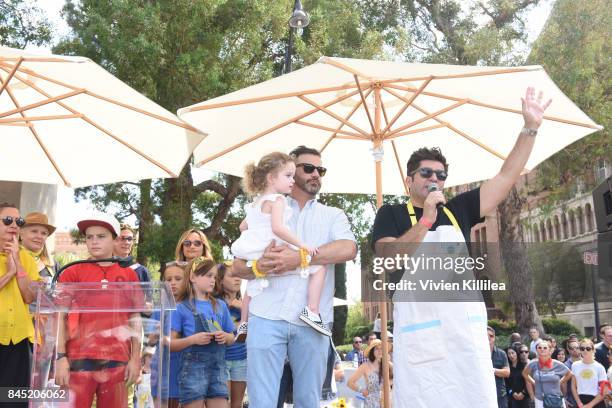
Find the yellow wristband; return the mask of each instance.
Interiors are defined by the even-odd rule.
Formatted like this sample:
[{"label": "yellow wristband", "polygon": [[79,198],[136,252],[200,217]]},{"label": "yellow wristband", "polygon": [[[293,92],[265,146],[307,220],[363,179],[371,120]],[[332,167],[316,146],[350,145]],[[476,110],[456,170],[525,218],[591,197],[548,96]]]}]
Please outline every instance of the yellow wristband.
[{"label": "yellow wristband", "polygon": [[308,267],[310,264],[311,258],[308,252],[305,248],[301,248],[299,249],[300,257],[300,268],[304,269]]},{"label": "yellow wristband", "polygon": [[251,260],[251,268],[256,278],[264,278],[266,275],[266,273],[259,270],[258,271],[257,264],[257,260],[253,260],[252,262]]}]

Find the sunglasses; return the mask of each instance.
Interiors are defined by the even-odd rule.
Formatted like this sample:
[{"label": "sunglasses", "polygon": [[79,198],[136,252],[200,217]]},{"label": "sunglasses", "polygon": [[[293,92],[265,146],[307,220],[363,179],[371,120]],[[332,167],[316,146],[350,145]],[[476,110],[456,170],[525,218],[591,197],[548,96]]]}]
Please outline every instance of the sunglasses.
[{"label": "sunglasses", "polygon": [[201,247],[203,243],[202,241],[198,240],[192,240],[194,241],[188,240],[183,241],[183,243],[184,247],[191,247],[192,245],[197,248]]},{"label": "sunglasses", "polygon": [[572,347],[568,347],[569,352],[570,351],[573,351],[578,349],[578,347],[574,347],[576,346]]},{"label": "sunglasses", "polygon": [[548,347],[536,347],[536,349],[541,350],[547,350],[550,348]]},{"label": "sunglasses", "polygon": [[14,218],[11,216],[5,216],[2,220],[2,221],[5,226],[9,226],[14,222],[19,227],[20,227],[24,226],[26,222],[24,218],[20,217]]},{"label": "sunglasses", "polygon": [[594,349],[591,347],[580,347],[580,349],[579,347],[580,351],[591,351]]},{"label": "sunglasses", "polygon": [[437,177],[437,179],[442,181],[446,180],[448,175],[447,171],[443,170],[433,170],[432,168],[426,167],[422,167],[412,172],[411,175],[415,175],[418,171],[422,178],[429,178],[435,173]]},{"label": "sunglasses", "polygon": [[128,242],[132,242],[134,239],[133,237],[129,236],[123,236],[125,237],[120,237],[120,240]]},{"label": "sunglasses", "polygon": [[297,166],[295,167],[302,167],[304,171],[306,174],[310,174],[317,170],[320,176],[320,177],[324,177],[327,171],[326,167],[317,166],[307,163],[300,163],[295,165]]},{"label": "sunglasses", "polygon": [[520,353],[523,354],[529,354],[529,351],[527,350],[521,350]]},{"label": "sunglasses", "polygon": [[362,343],[362,341],[356,341],[353,343]]}]

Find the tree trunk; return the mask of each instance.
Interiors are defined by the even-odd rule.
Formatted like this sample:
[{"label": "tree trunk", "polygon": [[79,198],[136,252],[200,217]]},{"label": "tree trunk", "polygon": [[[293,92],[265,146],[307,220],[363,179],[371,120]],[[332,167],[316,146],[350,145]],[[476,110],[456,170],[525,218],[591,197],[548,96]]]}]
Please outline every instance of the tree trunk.
[{"label": "tree trunk", "polygon": [[221,244],[229,246],[230,242],[228,242],[220,235],[220,228],[227,216],[236,198],[241,193],[241,178],[230,175],[226,175],[226,188],[224,194],[222,194],[222,199],[218,206],[214,217],[211,222],[211,225],[204,231],[208,239],[220,241]]},{"label": "tree trunk", "polygon": [[170,227],[168,229],[164,228],[166,233],[174,234],[178,234],[187,229],[192,225],[193,216],[191,206],[193,199],[193,181],[190,164],[187,163],[177,179],[166,179],[165,184],[166,188],[162,205],[161,217],[162,225]]},{"label": "tree trunk", "polygon": [[536,325],[540,333],[544,332],[535,302],[533,287],[533,279],[527,256],[526,247],[524,240],[523,228],[520,219],[520,213],[524,201],[520,196],[515,185],[506,199],[498,206],[500,230],[500,246],[503,263],[508,277],[508,288],[510,300],[514,307],[515,319],[522,336],[526,337],[530,328]]},{"label": "tree trunk", "polygon": [[[139,244],[146,242],[151,227],[154,223],[153,206],[151,195],[151,179],[143,180],[139,183],[140,195],[140,199],[138,211],[138,240]],[[143,265],[147,263],[146,251],[137,251],[137,262]]]}]

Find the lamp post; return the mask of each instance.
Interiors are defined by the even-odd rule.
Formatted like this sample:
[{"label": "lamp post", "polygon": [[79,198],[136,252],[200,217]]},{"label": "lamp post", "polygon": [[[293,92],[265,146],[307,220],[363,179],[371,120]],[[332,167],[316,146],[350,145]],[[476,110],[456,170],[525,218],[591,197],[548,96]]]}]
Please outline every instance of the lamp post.
[{"label": "lamp post", "polygon": [[291,61],[292,51],[294,39],[294,32],[298,29],[302,29],[308,25],[310,21],[309,15],[304,11],[300,0],[295,0],[293,12],[291,17],[289,20],[289,39],[288,44],[286,50],[285,59],[285,63],[283,73],[287,73],[291,72]]}]

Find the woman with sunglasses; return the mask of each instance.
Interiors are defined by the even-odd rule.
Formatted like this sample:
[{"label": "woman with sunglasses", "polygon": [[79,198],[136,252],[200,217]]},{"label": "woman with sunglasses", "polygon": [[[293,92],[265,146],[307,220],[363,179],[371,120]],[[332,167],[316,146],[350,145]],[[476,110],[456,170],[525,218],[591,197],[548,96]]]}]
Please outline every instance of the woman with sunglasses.
[{"label": "woman with sunglasses", "polygon": [[34,326],[27,306],[35,299],[35,294],[30,285],[32,281],[36,281],[40,279],[35,261],[25,249],[18,247],[18,235],[21,227],[25,226],[25,220],[20,217],[19,210],[13,205],[6,203],[0,203],[0,304],[2,308],[0,315],[0,346],[0,387],[14,388],[19,387],[28,387],[30,383],[30,351],[34,338]]},{"label": "woman with sunglasses", "polygon": [[579,349],[582,357],[581,361],[572,364],[572,369],[575,379],[572,383],[572,392],[579,408],[605,408],[603,393],[607,380],[606,372],[604,367],[594,359],[595,348],[593,342],[589,339],[584,338],[579,344]]},{"label": "woman with sunglasses", "polygon": [[529,408],[529,399],[524,378],[523,378],[522,374],[525,364],[519,356],[519,352],[520,348],[509,348],[507,352],[510,368],[510,377],[505,378],[506,388],[508,392],[508,404],[509,408]]},{"label": "woman with sunglasses", "polygon": [[201,256],[212,260],[213,259],[210,245],[208,239],[202,231],[196,228],[191,228],[181,234],[175,252],[175,260],[178,261],[188,262],[196,258]]},{"label": "woman with sunglasses", "polygon": [[531,399],[535,401],[535,408],[544,408],[543,399],[551,400],[556,399],[560,400],[561,407],[566,407],[561,389],[561,385],[566,383],[572,376],[571,371],[562,363],[551,358],[552,347],[549,341],[543,340],[536,347],[537,358],[528,363],[523,372],[523,376],[525,380]]}]

